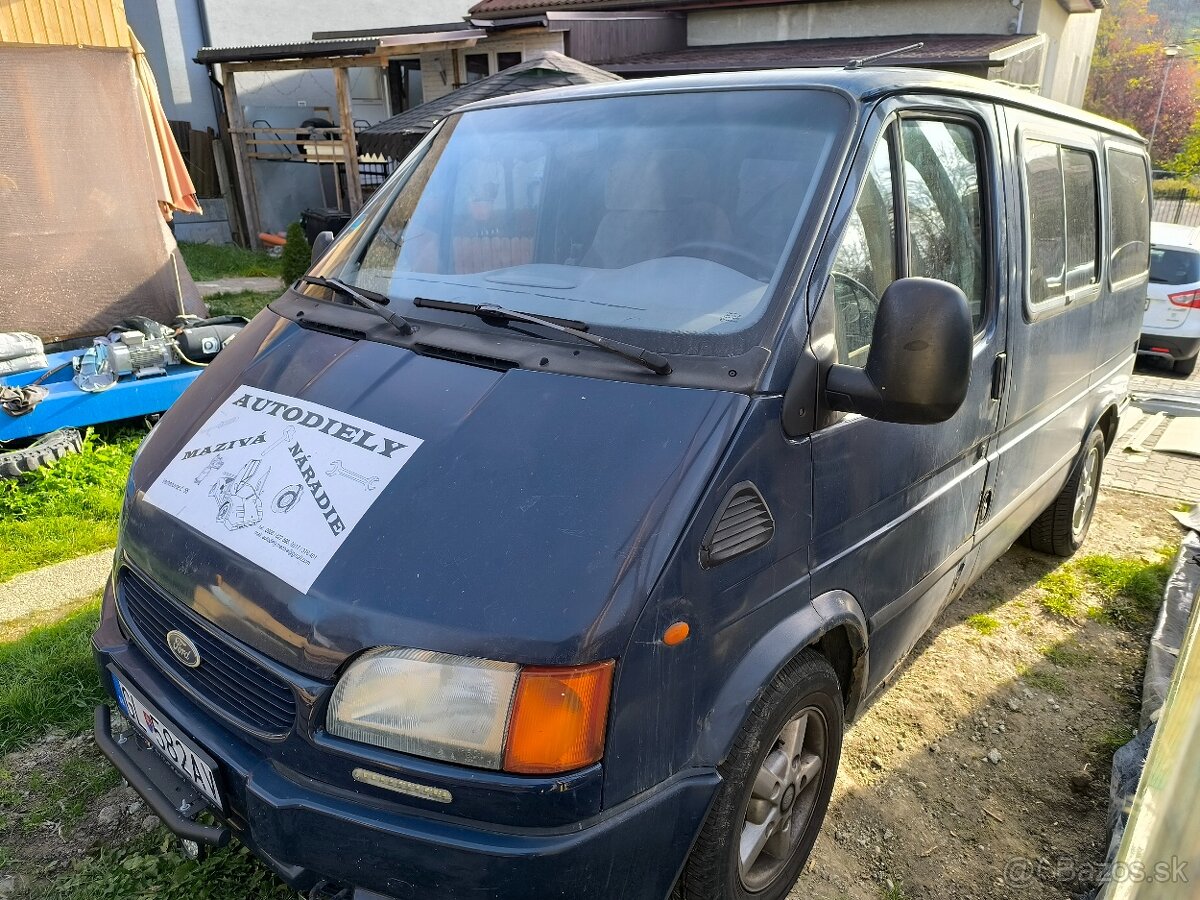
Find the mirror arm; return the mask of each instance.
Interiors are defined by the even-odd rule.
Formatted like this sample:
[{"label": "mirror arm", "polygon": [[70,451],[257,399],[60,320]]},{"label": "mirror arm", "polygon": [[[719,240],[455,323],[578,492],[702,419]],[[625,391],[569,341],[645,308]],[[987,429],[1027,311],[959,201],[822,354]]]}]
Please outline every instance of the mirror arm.
[{"label": "mirror arm", "polygon": [[829,367],[825,388],[826,401],[831,408],[840,411],[854,413],[873,418],[881,418],[884,412],[884,400],[878,388],[864,369],[842,364],[835,364]]}]

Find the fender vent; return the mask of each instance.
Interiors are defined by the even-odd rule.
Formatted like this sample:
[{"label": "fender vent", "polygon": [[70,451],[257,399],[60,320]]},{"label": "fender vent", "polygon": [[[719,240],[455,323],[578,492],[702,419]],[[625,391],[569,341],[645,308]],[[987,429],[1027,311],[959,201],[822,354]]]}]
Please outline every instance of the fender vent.
[{"label": "fender vent", "polygon": [[701,565],[705,568],[710,568],[761,547],[770,541],[774,532],[775,523],[764,499],[754,484],[748,481],[734,485],[721,505],[720,510],[703,538],[700,554]]}]

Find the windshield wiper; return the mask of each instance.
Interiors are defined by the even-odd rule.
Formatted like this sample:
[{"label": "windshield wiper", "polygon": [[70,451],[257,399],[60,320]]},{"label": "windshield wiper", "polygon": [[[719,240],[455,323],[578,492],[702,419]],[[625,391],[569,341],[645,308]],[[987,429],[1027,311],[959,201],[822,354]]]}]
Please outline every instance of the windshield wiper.
[{"label": "windshield wiper", "polygon": [[587,333],[585,323],[541,317],[491,304],[468,304],[418,298],[413,301],[414,306],[471,314],[485,320],[508,322],[514,321],[538,325],[569,335],[638,364],[660,375],[671,374],[672,368],[666,358],[652,351],[624,342]]},{"label": "windshield wiper", "polygon": [[352,287],[339,279],[314,276],[302,276],[300,281],[329,289],[348,298],[359,306],[373,313],[390,324],[402,335],[413,334],[413,327],[404,317],[387,309],[383,304],[391,300],[383,295],[368,290]]}]

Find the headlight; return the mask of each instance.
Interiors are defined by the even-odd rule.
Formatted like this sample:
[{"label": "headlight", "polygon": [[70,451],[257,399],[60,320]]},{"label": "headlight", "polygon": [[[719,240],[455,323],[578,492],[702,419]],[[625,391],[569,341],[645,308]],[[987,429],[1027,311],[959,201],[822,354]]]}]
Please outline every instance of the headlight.
[{"label": "headlight", "polygon": [[328,730],[331,734],[412,754],[497,770],[502,762],[503,742],[518,674],[517,665],[454,656],[422,650],[390,649],[374,652],[356,661],[338,683],[328,708]]},{"label": "headlight", "polygon": [[524,668],[512,664],[413,649],[383,648],[364,655],[351,665],[335,688],[327,713],[327,729],[330,734],[414,755],[485,768],[527,773],[565,772],[597,762],[602,754],[613,667],[612,660],[584,666]]}]

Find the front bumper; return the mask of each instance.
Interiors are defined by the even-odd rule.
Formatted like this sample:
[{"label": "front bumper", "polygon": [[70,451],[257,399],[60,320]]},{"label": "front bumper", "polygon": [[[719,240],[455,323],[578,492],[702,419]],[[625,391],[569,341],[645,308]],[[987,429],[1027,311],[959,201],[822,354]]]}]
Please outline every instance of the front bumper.
[{"label": "front bumper", "polygon": [[1200,354],[1200,337],[1190,337],[1168,336],[1143,333],[1140,337],[1138,347],[1138,354],[1153,356],[1174,361],[1190,359]]},{"label": "front bumper", "polygon": [[711,769],[684,773],[625,803],[581,822],[546,829],[537,822],[503,825],[407,808],[297,774],[282,761],[268,758],[252,744],[199,708],[123,637],[109,611],[92,642],[108,692],[112,693],[111,666],[123,681],[149,698],[217,762],[227,808],[218,816],[219,825],[209,827],[178,811],[180,790],[187,785],[152,752],[113,735],[107,711],[97,711],[97,743],[151,807],[180,837],[216,845],[234,835],[295,889],[305,891],[323,881],[363,899],[378,895],[399,899],[471,898],[483,900],[527,900],[531,898],[642,898],[660,900],[668,895],[720,782]]}]

